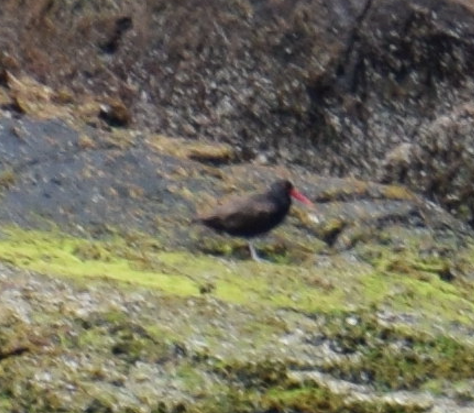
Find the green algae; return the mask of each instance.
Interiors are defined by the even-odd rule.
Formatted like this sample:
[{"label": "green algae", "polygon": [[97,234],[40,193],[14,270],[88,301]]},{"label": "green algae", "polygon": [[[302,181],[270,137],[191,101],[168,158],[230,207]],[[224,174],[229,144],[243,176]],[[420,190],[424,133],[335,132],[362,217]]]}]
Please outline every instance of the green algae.
[{"label": "green algae", "polygon": [[[473,307],[462,291],[470,281],[448,283],[418,263],[414,254],[409,265],[417,267],[415,272],[397,272],[397,267],[387,267],[390,257],[381,249],[376,266],[335,256],[296,265],[225,260],[183,251],[168,251],[151,238],[109,236],[98,240],[76,238],[57,232],[5,231],[0,243],[0,255],[11,263],[33,270],[82,281],[88,286],[79,289],[93,294],[104,286],[126,295],[128,304],[135,293],[140,297],[132,311],[113,302],[91,312],[69,311],[33,317],[33,321],[42,326],[27,343],[35,341],[37,335],[57,344],[51,353],[27,353],[36,363],[28,363],[13,356],[1,362],[5,388],[17,390],[12,406],[7,411],[34,406],[35,411],[60,411],[63,406],[53,396],[43,395],[41,386],[27,388],[29,378],[40,370],[51,371],[58,390],[64,381],[86,395],[77,397],[73,411],[111,411],[123,402],[130,411],[140,411],[136,399],[120,398],[127,382],[151,411],[223,412],[294,411],[339,413],[350,412],[412,413],[426,411],[426,404],[408,401],[397,402],[375,396],[360,400],[352,393],[311,381],[305,373],[319,371],[333,378],[371,386],[382,393],[400,389],[431,390],[442,395],[451,391],[450,382],[464,384],[474,377],[473,344],[461,340],[445,328],[452,322],[467,325],[472,319]],[[57,367],[60,362],[73,356],[82,363],[84,352],[94,358],[74,373]],[[176,400],[171,397],[159,404],[161,396],[150,390],[165,385],[184,395]],[[337,357],[319,358],[319,342],[325,342]],[[304,337],[294,351],[284,338],[303,333]],[[386,310],[393,316],[401,315],[401,322],[385,320],[378,315]],[[403,315],[419,315],[422,321],[403,323]],[[459,397],[469,398],[472,393],[469,385],[460,388]],[[11,330],[8,342],[16,343],[24,335]],[[216,287],[203,295],[199,287],[208,281]],[[146,290],[157,291],[156,295],[140,296]],[[18,378],[19,365],[26,364]],[[31,331],[32,327],[25,323],[22,328]],[[32,392],[31,397],[23,397],[26,391]],[[288,346],[288,354],[279,347]],[[307,350],[312,357],[303,357]],[[159,301],[150,306],[152,298]]]},{"label": "green algae", "polygon": [[306,385],[287,389],[273,389],[266,393],[262,398],[262,404],[265,411],[280,412],[292,411],[297,412],[321,412],[362,413],[416,413],[426,411],[426,407],[415,404],[404,406],[379,400],[361,400],[355,399],[349,400],[340,393],[330,391],[328,388],[311,383],[306,383]]},{"label": "green algae", "polygon": [[193,413],[203,412],[214,413],[229,411],[241,413],[258,411],[269,412],[303,412],[312,413],[327,412],[350,413],[420,413],[427,410],[427,406],[415,403],[407,404],[400,404],[395,401],[376,399],[359,399],[340,392],[335,392],[324,386],[309,382],[298,384],[289,381],[275,385],[265,386],[262,391],[257,392],[251,388],[247,389],[237,386],[219,389],[218,395],[197,403],[189,410]]},{"label": "green algae", "polygon": [[[123,239],[114,243],[87,240],[56,233],[45,233],[37,231],[9,230],[3,232],[7,236],[0,241],[0,256],[2,260],[16,266],[36,271],[42,273],[76,278],[89,277],[100,279],[110,279],[118,281],[162,289],[172,294],[183,295],[198,295],[198,289],[193,281],[174,273],[167,266],[162,272],[142,270],[133,268],[139,261],[125,258],[118,255],[123,244]],[[174,254],[164,253],[161,258],[173,260]],[[89,252],[87,256],[83,253],[87,248]],[[91,250],[95,250],[97,254],[92,254]]]},{"label": "green algae", "polygon": [[0,394],[0,411],[7,411],[11,409],[12,407],[12,402],[9,396],[7,395]]},{"label": "green algae", "polygon": [[411,313],[422,311],[427,320],[441,318],[447,322],[473,323],[474,315],[474,304],[466,294],[466,285],[472,289],[471,282],[449,283],[437,276],[445,264],[440,258],[432,259],[421,257],[410,250],[400,252],[398,256],[380,246],[365,250],[365,257],[371,257],[371,265],[336,257],[326,258],[328,265],[320,266],[310,261],[298,264],[243,261],[232,261],[184,251],[167,251],[152,237],[145,235],[120,236],[116,234],[100,239],[87,239],[75,237],[56,231],[30,231],[14,228],[3,230],[3,236],[0,240],[0,259],[14,265],[47,274],[83,279],[111,280],[131,285],[155,289],[164,293],[184,297],[198,297],[205,293],[224,302],[253,307],[286,308],[307,312],[325,312],[350,311],[356,308],[391,308],[397,311]]},{"label": "green algae", "polygon": [[418,388],[424,388],[425,384],[431,383],[435,380],[447,382],[456,382],[474,377],[474,345],[443,334],[428,334],[417,329],[381,324],[372,313],[360,312],[344,317],[337,317],[327,318],[321,329],[321,333],[328,339],[336,341],[339,352],[348,355],[358,355],[354,359],[346,358],[326,363],[325,370],[342,379],[363,384],[370,382],[382,391],[391,390],[404,390]]}]

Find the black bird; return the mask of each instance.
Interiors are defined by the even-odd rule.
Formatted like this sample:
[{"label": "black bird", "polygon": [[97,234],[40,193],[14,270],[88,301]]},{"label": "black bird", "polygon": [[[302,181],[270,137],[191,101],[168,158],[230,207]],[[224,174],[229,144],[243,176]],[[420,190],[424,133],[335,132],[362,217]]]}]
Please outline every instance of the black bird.
[{"label": "black bird", "polygon": [[[295,189],[292,183],[287,180],[279,180],[271,184],[270,188],[265,192],[233,197],[222,203],[210,212],[198,217],[196,220],[218,232],[226,233],[232,236],[244,237],[248,239],[268,232],[281,223],[289,212],[292,197],[305,204],[312,205],[311,201],[306,197]],[[260,260],[251,242],[249,240],[249,247],[252,258],[257,261],[261,261]]]}]

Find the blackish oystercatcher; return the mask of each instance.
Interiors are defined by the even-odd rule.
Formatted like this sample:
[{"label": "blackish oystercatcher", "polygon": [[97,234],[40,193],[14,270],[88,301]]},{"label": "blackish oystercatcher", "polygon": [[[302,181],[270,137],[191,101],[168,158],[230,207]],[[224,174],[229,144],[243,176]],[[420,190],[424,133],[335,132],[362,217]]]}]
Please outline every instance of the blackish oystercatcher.
[{"label": "blackish oystercatcher", "polygon": [[[291,199],[292,197],[305,204],[312,205],[311,201],[295,189],[292,183],[287,180],[278,180],[272,184],[266,192],[234,197],[219,205],[209,213],[199,216],[196,220],[217,231],[244,238],[250,238],[267,233],[282,222],[288,213],[291,205]],[[261,261],[260,260],[252,244],[249,239],[249,248],[252,258],[257,261]]]}]

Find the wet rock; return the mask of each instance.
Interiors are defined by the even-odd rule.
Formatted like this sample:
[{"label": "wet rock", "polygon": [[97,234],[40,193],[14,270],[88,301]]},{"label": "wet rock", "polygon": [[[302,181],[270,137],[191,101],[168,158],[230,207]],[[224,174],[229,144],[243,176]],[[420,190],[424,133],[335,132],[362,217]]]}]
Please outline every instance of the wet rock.
[{"label": "wet rock", "polygon": [[[25,18],[22,10],[12,6],[4,13],[3,38],[28,38],[29,42],[9,42],[17,47],[4,50],[5,70],[28,73],[46,85],[41,87],[31,85],[29,93],[17,92],[9,107],[24,113],[46,115],[52,113],[48,88],[59,89],[66,83],[74,90],[94,96],[105,96],[120,104],[103,106],[84,102],[81,112],[93,111],[88,121],[95,126],[103,126],[96,118],[100,113],[110,125],[127,125],[132,121],[140,127],[150,127],[168,135],[217,140],[233,145],[240,160],[264,159],[273,163],[281,160],[309,166],[316,172],[340,176],[349,174],[367,179],[373,177],[376,169],[384,181],[406,183],[416,192],[421,191],[454,211],[466,222],[471,222],[471,207],[469,200],[468,169],[460,168],[452,190],[445,186],[461,161],[457,156],[442,160],[446,172],[440,172],[439,153],[433,156],[417,155],[416,146],[423,142],[448,117],[461,119],[460,107],[468,105],[472,94],[474,12],[469,2],[452,0],[405,0],[402,8],[398,0],[334,1],[328,4],[321,1],[271,2],[265,5],[234,0],[225,9],[215,0],[207,1],[194,19],[188,19],[189,13],[196,13],[193,1],[189,0],[177,6],[168,6],[164,1],[138,6],[131,2],[91,2],[78,11],[65,3],[43,11],[44,15]],[[53,24],[56,36],[44,28]],[[33,96],[43,103],[34,104]],[[18,64],[7,64],[9,59]]]},{"label": "wet rock", "polygon": [[395,182],[405,184],[407,180],[408,173],[422,166],[416,164],[419,157],[420,150],[419,146],[411,143],[402,143],[389,151],[384,158],[381,167],[381,175],[379,178],[382,182],[387,183]]},{"label": "wet rock", "polygon": [[420,130],[416,145],[406,144],[395,154],[389,155],[383,168],[389,180],[394,181],[401,181],[423,193],[441,204],[458,217],[472,225],[474,217],[474,209],[471,184],[473,174],[472,161],[474,154],[474,143],[472,136],[474,121],[474,108],[469,104],[465,104],[436,119],[430,124]]}]

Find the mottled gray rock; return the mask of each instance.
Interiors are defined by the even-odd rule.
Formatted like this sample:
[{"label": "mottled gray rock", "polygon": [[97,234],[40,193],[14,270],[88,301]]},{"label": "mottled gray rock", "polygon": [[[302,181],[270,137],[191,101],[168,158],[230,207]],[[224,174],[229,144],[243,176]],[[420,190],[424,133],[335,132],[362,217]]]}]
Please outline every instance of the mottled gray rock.
[{"label": "mottled gray rock", "polygon": [[444,206],[451,212],[470,224],[474,224],[473,183],[474,173],[474,108],[470,102],[455,108],[444,115],[437,118],[431,123],[420,129],[415,144],[404,144],[398,147],[388,154],[382,167],[385,181],[399,181],[413,187]]},{"label": "mottled gray rock", "polygon": [[[415,191],[427,193],[470,223],[472,207],[464,194],[470,192],[466,170],[456,176],[454,185],[434,184],[425,178],[435,170],[437,181],[450,182],[459,162],[457,155],[443,161],[443,169],[429,163],[438,159],[429,157],[404,165],[409,177],[385,173],[386,160],[400,144],[421,144],[428,129],[432,129],[445,116],[451,117],[462,105],[470,103],[474,90],[474,10],[471,2],[455,0],[384,0],[286,1],[258,2],[247,0],[231,0],[224,6],[217,0],[198,1],[186,0],[177,5],[161,0],[138,3],[124,0],[104,2],[91,1],[80,7],[72,7],[72,2],[64,2],[48,9],[32,6],[27,16],[11,5],[0,18],[4,67],[10,70],[22,70],[54,87],[68,85],[74,90],[106,95],[129,111],[135,124],[173,135],[227,142],[234,145],[240,159],[264,158],[268,162],[279,160],[307,165],[317,172],[341,176],[349,174],[363,178],[373,177],[375,170],[387,180],[407,182]],[[51,37],[45,21],[53,21],[56,35]],[[463,129],[469,136],[470,128],[467,122]],[[468,150],[462,159],[470,159]]]}]

